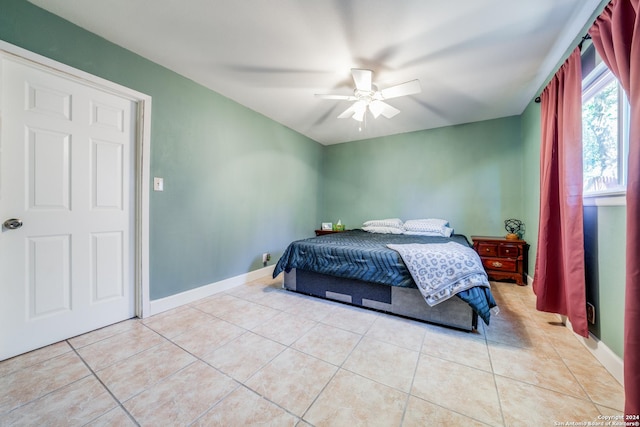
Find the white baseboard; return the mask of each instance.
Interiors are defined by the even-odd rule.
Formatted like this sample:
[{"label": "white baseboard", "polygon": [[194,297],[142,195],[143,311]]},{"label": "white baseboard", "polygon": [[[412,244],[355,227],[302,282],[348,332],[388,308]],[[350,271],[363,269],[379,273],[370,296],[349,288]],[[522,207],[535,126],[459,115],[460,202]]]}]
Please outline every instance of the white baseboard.
[{"label": "white baseboard", "polygon": [[[584,345],[621,385],[624,385],[624,377],[623,360],[599,339],[590,333],[589,338],[585,338],[574,333],[575,337]],[[573,333],[572,327],[568,319],[564,316],[558,315],[562,323]],[[533,283],[533,278],[527,274],[527,284],[532,287]]]},{"label": "white baseboard", "polygon": [[159,299],[150,301],[149,306],[149,311],[144,317],[151,316],[198,300],[262,278],[271,278],[275,266],[270,266],[264,268],[252,271],[248,273],[226,279],[173,295]]},{"label": "white baseboard", "polygon": [[[599,339],[590,333],[588,339],[574,333],[575,337],[590,351],[603,366],[620,384],[624,386],[624,377],[623,360]],[[559,316],[569,330],[573,332],[573,331],[570,321],[564,316]]]}]

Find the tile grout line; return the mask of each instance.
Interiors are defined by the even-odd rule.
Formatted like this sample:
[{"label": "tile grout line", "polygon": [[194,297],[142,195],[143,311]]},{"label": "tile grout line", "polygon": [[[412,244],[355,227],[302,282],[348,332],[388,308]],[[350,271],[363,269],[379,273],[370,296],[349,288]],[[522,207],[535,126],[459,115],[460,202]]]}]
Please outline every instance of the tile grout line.
[{"label": "tile grout line", "polygon": [[[93,369],[88,363],[79,353],[76,348],[71,345],[67,340],[65,340],[70,346],[75,354],[77,355],[93,376],[111,396],[117,404],[125,413],[131,421],[133,421],[136,426],[140,426],[140,425],[130,412],[126,408],[123,404],[113,393],[102,380],[98,377],[96,373]],[[94,419],[89,421],[85,425],[104,415],[114,409],[111,410],[102,414]]]},{"label": "tile grout line", "polygon": [[[236,340],[247,333],[251,333],[268,340],[283,346],[284,348],[270,359],[246,379],[242,381],[236,379],[212,365],[203,359],[184,348],[167,337],[156,331],[154,331],[181,349],[195,358],[238,384],[238,386],[201,414],[189,424],[191,425],[203,417],[217,406],[232,393],[242,386],[244,388],[296,418],[298,422],[302,420],[302,417],[281,406],[264,395],[248,386],[246,382],[252,378],[262,369],[288,349],[300,351],[291,347],[297,340],[289,345],[285,345],[268,337],[266,337],[242,326],[235,325],[245,330],[242,334],[217,348],[220,348]],[[252,300],[246,299],[236,295],[231,294],[225,291],[220,294],[231,296],[235,298],[261,306],[270,308],[279,312],[274,317],[281,313],[288,313],[280,308],[271,307]],[[191,307],[216,319],[227,322],[227,321],[211,313],[204,311],[196,306]],[[313,321],[317,324],[321,322]]]},{"label": "tile grout line", "polygon": [[403,412],[400,423],[400,426],[402,426],[404,422],[408,406],[409,406],[409,402],[412,396],[413,387],[415,380],[418,368],[422,355],[422,351],[426,338],[426,331],[423,331],[422,338],[418,352],[418,356],[409,388],[409,392],[407,393],[407,397],[405,401]]},{"label": "tile grout line", "polygon": [[[238,380],[234,378],[190,351],[159,332],[154,330],[150,326],[144,325],[160,336],[197,360],[205,364],[237,384],[237,386],[222,397],[210,407],[209,407],[188,424],[192,425],[205,416],[224,401],[227,397],[237,390],[242,387],[255,394],[293,416],[300,421],[300,417],[267,398],[257,391],[244,384],[265,366],[285,351],[288,347],[284,345],[284,349],[277,354],[261,367],[247,379],[243,381]],[[248,333],[252,333],[268,340],[281,344],[269,338],[263,336],[241,326],[236,325],[245,331],[243,333],[226,343],[212,350],[212,352],[238,339]],[[191,308],[195,309],[217,320],[223,321],[227,321],[213,314],[204,311],[192,305]],[[187,368],[185,366],[177,372]],[[194,361],[187,366],[193,365]],[[183,335],[179,333],[177,336]]]},{"label": "tile grout line", "polygon": [[551,344],[559,358],[562,363],[580,387],[587,397],[589,401],[595,406],[602,415],[604,415],[597,406],[609,407],[608,406],[595,402],[590,394],[583,384],[575,374],[573,370],[567,363],[564,357],[558,353],[556,347],[553,343]]},{"label": "tile grout line", "polygon": [[[304,420],[304,416],[313,405],[320,395],[335,376],[340,368],[338,367],[336,371],[318,393],[313,400],[300,416],[281,406],[267,397],[243,383],[243,384],[247,389],[256,393],[264,399],[282,409],[288,413],[292,414],[298,421],[296,425],[301,421],[311,425],[310,423]],[[283,350],[275,356],[268,362],[255,372],[245,381],[248,381],[255,376],[266,366],[287,350],[290,350],[298,352],[326,363],[330,363],[293,347],[292,346],[320,323],[322,322],[306,318],[308,320],[315,322],[315,324],[307,331],[288,345],[272,340],[284,346]],[[281,311],[285,313],[292,314],[283,310]],[[267,336],[262,338],[270,339]]]},{"label": "tile grout line", "polygon": [[[356,344],[353,347],[349,353],[339,365],[333,365],[338,367],[335,372],[318,393],[313,400],[305,410],[300,419],[306,423],[310,424],[311,423],[304,418],[313,405],[314,405],[320,396],[341,370],[344,369],[343,366],[346,361],[351,355],[355,349],[357,347],[364,337],[364,335],[359,334],[360,338]],[[324,361],[328,364],[329,362]],[[347,370],[345,370],[345,371],[352,372]]]},{"label": "tile grout line", "polygon": [[[338,367],[335,372],[318,393],[316,396],[306,409],[300,418],[303,422],[310,424],[304,417],[313,406],[316,402],[320,396],[334,379],[341,370],[352,372],[347,369],[343,368],[344,363],[348,360],[355,350],[365,337],[366,332],[368,332],[371,327],[375,323],[375,319],[363,334],[344,329],[318,321],[317,323],[332,327],[359,335],[359,338],[357,342],[345,357],[339,365],[333,365]],[[292,345],[300,339],[299,338],[290,345]],[[351,372],[354,374],[359,375],[358,374]],[[301,350],[293,349],[299,351]],[[308,355],[314,357],[316,356]]]},{"label": "tile grout line", "polygon": [[[49,391],[30,400],[22,403],[15,407],[0,413],[0,417],[7,416],[13,412],[23,408],[28,405],[41,400],[63,389],[79,382],[91,376],[91,373],[90,373],[83,376]],[[12,372],[6,376],[12,375],[16,372],[30,368],[32,366],[42,363],[46,363],[54,359],[58,358],[72,352],[70,351],[52,357],[35,364],[31,365],[21,368],[17,371]]]},{"label": "tile grout line", "polygon": [[[548,341],[548,345],[553,349],[553,353],[560,361],[584,393],[586,398],[573,395],[554,389],[549,388],[544,385],[535,384],[519,379],[494,373],[494,378],[499,377],[503,378],[523,384],[536,387],[555,393],[571,398],[590,403],[594,406],[599,413],[602,413],[597,406],[609,407],[595,402],[582,383],[577,377],[573,371],[568,365],[565,359],[558,351],[555,344],[548,338],[550,338],[547,333],[543,331],[544,339]],[[528,303],[525,298],[518,294],[514,294],[517,296],[521,303],[525,304],[526,313],[520,313],[528,317],[537,325],[544,320],[538,319],[532,315],[535,311],[530,310],[527,305]],[[526,350],[526,348],[519,346],[498,342],[491,340],[492,343],[505,345],[519,349]],[[493,369],[493,362],[492,364],[492,371]]]},{"label": "tile grout line", "polygon": [[496,377],[496,373],[494,367],[493,359],[489,347],[489,343],[485,336],[485,345],[487,349],[487,354],[488,354],[492,377],[500,411],[500,415],[502,420],[502,423],[505,427],[507,424],[505,419],[504,410],[500,394],[497,383]]},{"label": "tile grout line", "polygon": [[[496,375],[494,367],[494,363],[489,346],[489,338],[487,337],[485,325],[482,326],[485,331],[484,338],[484,342],[486,347],[493,381],[496,392],[500,414],[502,420],[502,424],[505,426],[507,425],[506,423],[503,406],[502,407],[502,402],[496,379]],[[500,307],[499,306],[498,301],[496,301],[496,306]]]},{"label": "tile grout line", "polygon": [[[494,377],[494,386],[495,384],[495,376],[494,371],[490,372],[480,368],[463,363],[446,359],[442,357],[424,353],[420,352],[420,358],[425,357],[437,359],[444,362],[451,363],[485,373],[490,374]],[[418,396],[414,395],[410,393],[411,396],[439,407],[451,412],[455,413],[467,418],[472,419],[481,423],[487,424],[487,422],[477,419],[470,415],[463,413],[451,408],[449,408],[431,400]],[[501,416],[503,416],[502,408],[498,394],[498,400],[500,412]],[[503,420],[503,425],[506,426],[507,424]],[[497,386],[495,386],[496,392],[497,394]],[[414,378],[415,381],[415,375]]]}]

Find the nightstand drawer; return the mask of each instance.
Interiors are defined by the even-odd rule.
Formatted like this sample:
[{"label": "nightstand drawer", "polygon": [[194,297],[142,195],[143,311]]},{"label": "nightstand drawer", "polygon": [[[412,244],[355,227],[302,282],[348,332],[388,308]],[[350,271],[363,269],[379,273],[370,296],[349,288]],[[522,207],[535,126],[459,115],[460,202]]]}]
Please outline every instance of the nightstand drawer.
[{"label": "nightstand drawer", "polygon": [[518,255],[518,247],[517,245],[513,245],[503,244],[498,247],[498,256],[505,257],[516,258]]},{"label": "nightstand drawer", "polygon": [[509,271],[513,272],[517,271],[516,261],[511,259],[505,258],[482,258],[482,262],[485,269],[490,270],[496,270]]},{"label": "nightstand drawer", "polygon": [[479,243],[478,246],[478,250],[477,248],[478,253],[481,257],[486,256],[498,256],[498,245],[496,244],[484,243]]}]

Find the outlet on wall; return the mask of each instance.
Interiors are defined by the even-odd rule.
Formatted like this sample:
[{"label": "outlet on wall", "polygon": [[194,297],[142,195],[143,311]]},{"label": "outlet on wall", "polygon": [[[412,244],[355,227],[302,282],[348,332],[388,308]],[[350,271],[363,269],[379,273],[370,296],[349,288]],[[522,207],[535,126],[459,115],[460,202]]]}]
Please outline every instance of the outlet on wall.
[{"label": "outlet on wall", "polygon": [[269,260],[270,262],[271,257],[270,253],[263,253],[262,257],[262,261],[265,265]]},{"label": "outlet on wall", "polygon": [[596,323],[596,313],[595,306],[587,301],[587,319],[589,323],[594,324]]}]

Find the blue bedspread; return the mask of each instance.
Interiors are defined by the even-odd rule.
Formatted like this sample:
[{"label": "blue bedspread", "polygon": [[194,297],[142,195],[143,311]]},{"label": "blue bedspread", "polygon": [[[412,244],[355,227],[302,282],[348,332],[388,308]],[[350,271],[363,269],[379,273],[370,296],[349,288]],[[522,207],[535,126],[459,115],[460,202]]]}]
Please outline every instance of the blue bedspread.
[{"label": "blue bedspread", "polygon": [[[273,275],[274,278],[283,271],[289,272],[293,267],[318,273],[359,280],[379,284],[406,287],[416,287],[414,280],[397,252],[388,248],[387,244],[428,243],[445,243],[454,241],[469,247],[469,243],[463,235],[453,235],[449,238],[443,237],[381,234],[369,233],[362,230],[353,230],[295,241],[289,245],[276,265]],[[489,287],[475,287],[456,294],[472,307],[485,323],[489,325],[490,311],[496,304]]]}]

